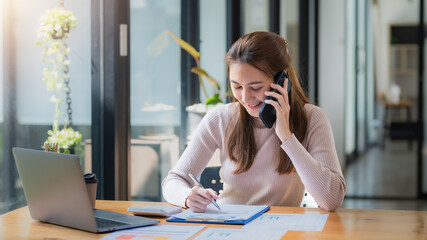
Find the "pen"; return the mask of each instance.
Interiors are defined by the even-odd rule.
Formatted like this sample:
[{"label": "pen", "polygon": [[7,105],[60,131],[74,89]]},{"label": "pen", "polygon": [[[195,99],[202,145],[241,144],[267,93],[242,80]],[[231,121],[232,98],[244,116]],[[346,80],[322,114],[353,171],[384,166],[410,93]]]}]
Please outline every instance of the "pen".
[{"label": "pen", "polygon": [[[203,187],[201,183],[196,179],[192,173],[189,173],[190,178],[192,179],[196,186],[197,185],[201,187]],[[221,211],[221,209],[218,204],[217,204],[215,199],[211,199],[213,200],[211,201],[214,206],[219,210]]]}]

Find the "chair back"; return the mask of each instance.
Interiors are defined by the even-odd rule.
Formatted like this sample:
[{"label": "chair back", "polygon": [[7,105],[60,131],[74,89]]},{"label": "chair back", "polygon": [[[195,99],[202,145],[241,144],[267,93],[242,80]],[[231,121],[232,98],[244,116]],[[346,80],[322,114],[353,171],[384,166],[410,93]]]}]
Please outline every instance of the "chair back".
[{"label": "chair back", "polygon": [[319,208],[319,206],[311,194],[306,191],[305,191],[303,199],[301,204],[300,207],[315,208]]},{"label": "chair back", "polygon": [[207,167],[202,173],[200,179],[201,184],[206,188],[210,188],[217,192],[218,193],[223,190],[223,183],[221,180],[219,172],[221,168],[222,167],[218,166],[216,167]]}]

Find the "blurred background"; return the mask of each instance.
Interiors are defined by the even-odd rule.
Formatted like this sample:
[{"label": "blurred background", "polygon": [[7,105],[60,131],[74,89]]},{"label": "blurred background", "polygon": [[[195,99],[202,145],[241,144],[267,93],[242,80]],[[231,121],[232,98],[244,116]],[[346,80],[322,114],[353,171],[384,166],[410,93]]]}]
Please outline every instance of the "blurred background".
[{"label": "blurred background", "polygon": [[[41,0],[35,1],[13,0],[0,0],[0,215],[26,204],[11,149],[16,146],[41,150],[54,121],[55,105],[43,79],[47,63],[42,61],[43,46],[35,45],[39,38],[36,31],[41,25],[40,18],[47,10],[58,8],[71,11],[78,23],[66,40],[68,51],[69,96],[61,92],[59,124],[67,126],[71,110],[73,127],[82,134],[81,148],[76,150],[84,172],[95,172],[101,181],[98,187],[97,199],[161,201],[161,181],[176,163],[191,137],[191,133],[204,113],[186,110],[187,106],[205,102],[207,97],[215,93],[208,81],[202,84],[189,69],[197,64],[165,31],[169,31],[188,42],[202,53],[200,64],[220,85],[220,98],[226,102],[227,82],[224,60],[225,54],[232,43],[244,34],[255,31],[275,31],[288,40],[289,51],[301,82],[311,101],[321,107],[329,117],[334,134],[336,148],[347,184],[347,193],[342,208],[400,209],[427,210],[427,152],[424,127],[427,103],[424,96],[427,89],[424,83],[426,54],[425,43],[426,5],[424,0],[300,0],[91,0]],[[218,152],[209,165],[217,165]]]}]

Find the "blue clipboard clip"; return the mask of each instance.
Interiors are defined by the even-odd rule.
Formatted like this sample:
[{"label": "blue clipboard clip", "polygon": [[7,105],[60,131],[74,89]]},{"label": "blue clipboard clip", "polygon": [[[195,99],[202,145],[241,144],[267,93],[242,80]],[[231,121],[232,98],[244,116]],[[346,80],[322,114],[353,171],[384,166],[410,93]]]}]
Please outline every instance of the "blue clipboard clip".
[{"label": "blue clipboard clip", "polygon": [[228,221],[226,219],[214,218],[198,218],[200,217],[194,218],[189,218],[191,217],[185,219],[188,221],[193,221],[208,222],[224,222]]}]

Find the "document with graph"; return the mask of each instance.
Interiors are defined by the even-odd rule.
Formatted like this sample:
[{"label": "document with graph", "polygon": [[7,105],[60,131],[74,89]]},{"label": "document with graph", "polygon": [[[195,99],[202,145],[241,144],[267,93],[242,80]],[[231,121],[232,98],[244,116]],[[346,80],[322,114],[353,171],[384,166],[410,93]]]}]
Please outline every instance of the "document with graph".
[{"label": "document with graph", "polygon": [[187,239],[191,237],[203,229],[207,225],[196,225],[198,226],[190,225],[181,225],[163,224],[157,225],[137,228],[125,230],[117,231],[109,234],[100,239],[101,240],[137,240],[143,239],[146,240],[164,239],[173,240],[183,240]]},{"label": "document with graph", "polygon": [[264,230],[259,229],[255,230],[250,229],[222,228],[208,228],[202,232],[193,239],[196,240],[233,240],[237,239],[252,240],[261,240],[259,239],[267,240],[265,239],[272,240],[280,240],[287,231],[286,229],[278,229],[272,230],[268,229]]},{"label": "document with graph", "polygon": [[203,223],[233,224],[238,224],[242,225],[247,223],[254,219],[266,211],[270,208],[268,205],[242,205],[220,204],[221,210],[216,209],[211,203],[207,209],[205,213],[198,213],[191,211],[193,210],[188,209],[178,214],[173,215],[166,220],[169,222],[180,222]]},{"label": "document with graph", "polygon": [[269,213],[265,213],[255,219],[251,222],[244,226],[245,229],[286,229],[290,231],[322,231],[325,224],[328,218],[329,214],[287,214]]}]

